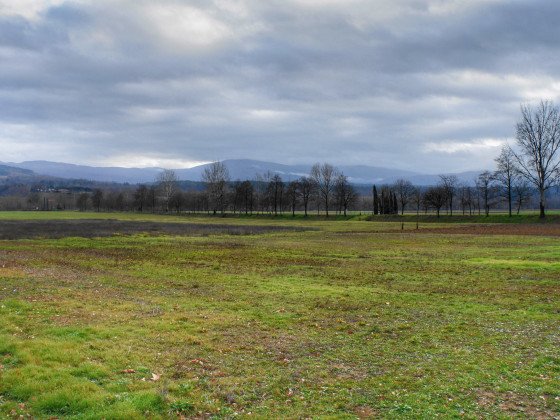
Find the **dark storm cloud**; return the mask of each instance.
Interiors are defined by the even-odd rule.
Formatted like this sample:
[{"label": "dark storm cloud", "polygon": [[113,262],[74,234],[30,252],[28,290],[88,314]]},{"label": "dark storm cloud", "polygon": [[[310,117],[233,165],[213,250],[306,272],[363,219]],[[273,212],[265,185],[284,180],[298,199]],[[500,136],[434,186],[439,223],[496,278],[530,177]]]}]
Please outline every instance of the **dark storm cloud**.
[{"label": "dark storm cloud", "polygon": [[158,1],[58,1],[45,9],[38,1],[33,13],[23,7],[0,14],[0,96],[0,144],[9,152],[3,160],[51,159],[96,164],[139,165],[149,163],[171,166],[184,162],[246,157],[291,163],[327,160],[339,165],[350,163],[385,165],[435,172],[489,167],[503,140],[512,135],[520,103],[546,97],[557,100],[560,92],[559,28],[554,17],[560,14],[560,5],[553,1],[401,1],[316,1],[312,0],[270,1]]}]

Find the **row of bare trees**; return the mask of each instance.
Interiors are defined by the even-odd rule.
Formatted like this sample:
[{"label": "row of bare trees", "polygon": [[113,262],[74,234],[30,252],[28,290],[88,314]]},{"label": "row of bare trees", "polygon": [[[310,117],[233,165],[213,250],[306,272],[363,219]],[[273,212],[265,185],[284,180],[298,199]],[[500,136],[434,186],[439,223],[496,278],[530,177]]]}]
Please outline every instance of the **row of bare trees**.
[{"label": "row of bare trees", "polygon": [[[0,206],[13,209],[72,210],[163,212],[177,211],[220,213],[271,214],[303,212],[306,216],[313,207],[317,212],[346,214],[349,209],[378,214],[391,214],[434,210],[438,216],[442,209],[452,215],[454,211],[462,210],[463,214],[483,213],[488,215],[491,208],[501,207],[521,209],[535,196],[535,189],[506,164],[504,170],[500,164],[495,172],[484,171],[470,184],[460,183],[454,175],[442,175],[436,185],[429,187],[414,186],[409,180],[399,179],[391,185],[374,186],[369,196],[363,186],[359,195],[346,177],[329,164],[316,164],[314,174],[285,182],[279,174],[256,175],[253,180],[231,182],[226,166],[218,162],[209,166],[208,170],[214,170],[214,178],[206,178],[205,189],[180,190],[174,171],[167,171],[152,185],[139,185],[132,189],[107,189],[97,188],[92,191],[67,194],[58,194],[40,189],[28,193],[26,200],[0,197]],[[3,206],[9,200],[9,206]],[[496,161],[501,160],[503,153]]]},{"label": "row of bare trees", "polygon": [[545,218],[546,196],[547,191],[554,186],[558,186],[560,179],[560,110],[550,101],[541,100],[537,106],[523,105],[521,109],[521,119],[516,125],[516,141],[514,146],[508,145],[504,146],[496,160],[497,168],[494,172],[486,171],[480,174],[476,180],[477,187],[481,192],[486,215],[488,215],[490,208],[494,203],[503,201],[507,203],[509,216],[511,216],[513,205],[517,206],[517,214],[520,208],[530,200],[533,191],[537,191],[539,202],[539,218]]},{"label": "row of bare trees", "polygon": [[523,178],[512,172],[511,176],[503,175],[499,164],[496,172],[484,171],[469,184],[459,182],[455,175],[441,175],[438,184],[429,187],[415,186],[408,180],[399,179],[390,185],[373,186],[370,195],[359,195],[342,173],[329,177],[331,165],[327,164],[317,164],[316,169],[327,168],[322,177],[305,176],[292,181],[284,182],[279,174],[257,175],[254,180],[249,180],[230,182],[226,166],[218,162],[208,168],[219,165],[220,176],[215,177],[216,183],[205,181],[205,190],[181,190],[173,174],[167,174],[151,186],[139,185],[134,190],[106,191],[100,189],[73,195],[74,199],[54,194],[40,198],[38,192],[28,195],[28,204],[47,210],[57,208],[101,211],[178,212],[187,211],[191,212],[263,214],[276,215],[287,212],[291,213],[302,212],[307,216],[312,207],[319,212],[334,212],[346,215],[348,210],[360,210],[375,215],[402,214],[406,211],[416,213],[433,211],[439,216],[443,209],[451,216],[455,210],[464,214],[489,214],[490,209],[505,205],[511,215],[514,205],[518,213],[535,196],[535,190]]},{"label": "row of bare trees", "polygon": [[407,210],[416,212],[434,210],[438,216],[443,208],[451,216],[454,210],[462,209],[463,214],[476,212],[488,215],[492,208],[506,204],[510,217],[515,207],[518,213],[534,196],[538,195],[540,218],[545,216],[546,194],[552,187],[560,185],[560,113],[557,107],[549,101],[542,101],[535,107],[521,106],[521,118],[516,126],[516,143],[512,146],[506,145],[495,160],[497,170],[481,172],[470,184],[460,183],[455,175],[441,175],[438,184],[428,187],[416,187],[408,180],[400,179],[391,185],[373,186],[370,196],[359,196],[345,175],[330,163],[316,163],[308,175],[295,180],[284,181],[279,174],[257,174],[254,179],[231,182],[228,168],[220,161],[206,167],[202,175],[204,190],[181,191],[175,171],[165,169],[151,186],[139,185],[133,190],[129,189],[104,191],[100,188],[88,192],[74,193],[70,195],[55,194],[42,188],[28,189],[26,203],[19,198],[0,198],[0,208],[16,208],[53,209],[106,210],[152,212],[188,211],[218,213],[233,212],[278,214],[288,211],[295,215],[296,211],[303,211],[306,216],[313,206],[327,216],[333,211],[346,215],[348,210],[357,209],[375,214],[393,214]]},{"label": "row of bare trees", "polygon": [[499,169],[493,172],[487,171],[482,172],[474,179],[472,184],[460,183],[454,175],[441,175],[439,183],[434,186],[428,187],[422,190],[413,187],[410,202],[416,205],[417,213],[421,208],[425,212],[432,208],[439,217],[441,209],[446,209],[448,214],[452,215],[454,210],[460,209],[463,215],[467,214],[471,215],[475,213],[489,215],[491,209],[506,203],[509,215],[512,216],[513,206],[515,205],[518,215],[521,208],[528,205],[534,194],[534,189],[522,178],[518,176],[505,179]]},{"label": "row of bare trees", "polygon": [[334,204],[336,211],[345,215],[358,196],[345,175],[333,166],[327,163],[313,165],[309,175],[286,183],[279,174],[257,174],[254,180],[236,181],[232,186],[227,166],[221,162],[215,162],[204,169],[202,175],[210,211],[215,214],[224,213],[228,208],[234,212],[243,211],[247,214],[255,212],[268,213],[276,215],[283,212],[287,207],[293,216],[300,207],[307,217],[311,201],[316,203],[318,208],[322,206],[327,217]]},{"label": "row of bare trees", "polygon": [[[408,180],[400,179],[390,185],[373,186],[368,195],[366,187],[360,187],[360,195],[343,174],[337,174],[331,188],[319,189],[316,182],[308,175],[285,183],[280,175],[268,173],[256,176],[253,180],[220,182],[223,188],[214,188],[181,190],[180,184],[171,177],[150,185],[141,185],[131,188],[97,188],[88,192],[61,193],[42,191],[22,193],[21,197],[0,197],[0,208],[9,209],[123,211],[133,211],[158,213],[173,212],[191,212],[263,214],[276,215],[287,212],[293,215],[298,211],[306,215],[313,209],[326,215],[327,205],[329,213],[345,214],[350,210],[382,215],[433,210],[438,214],[443,209],[449,214],[462,209],[463,214],[484,213],[507,202],[507,189],[497,182],[494,173],[484,172],[477,177],[475,185],[460,184],[454,177],[449,178],[442,176],[439,183],[432,187],[415,186]],[[511,189],[512,204],[519,209],[527,204],[535,195],[535,190],[525,182],[516,182]]]},{"label": "row of bare trees", "polygon": [[[422,189],[414,186],[409,180],[400,179],[390,186],[382,186],[379,193],[374,185],[372,192],[372,214],[395,214],[400,209],[402,215],[410,202],[414,203],[417,211],[433,209],[439,217],[442,208],[446,208],[451,216],[458,200],[463,213],[483,210],[488,216],[491,208],[505,201],[511,217],[514,203],[519,214],[520,208],[529,201],[534,190],[538,192],[540,217],[545,217],[545,193],[554,185],[558,185],[560,172],[560,111],[549,101],[541,101],[537,107],[521,106],[521,118],[516,127],[516,149],[506,145],[495,160],[498,168],[493,172],[483,171],[474,181],[474,186],[460,183],[455,175],[440,175],[440,181],[437,185]],[[314,197],[316,202],[321,203],[327,217],[334,203],[337,212],[346,213],[349,207],[358,201],[358,196],[346,176],[329,163],[317,164],[312,167],[309,176],[290,182],[286,187],[279,174],[259,176],[255,185],[249,181],[237,182],[234,187],[234,212],[240,200],[245,203],[245,212],[253,211],[253,200],[257,200],[257,208],[264,212],[264,206],[268,207],[268,212],[276,214],[282,211],[283,203],[288,202],[294,215],[300,200],[307,216],[309,198]],[[223,162],[216,162],[205,169],[203,176],[209,202],[214,213],[225,211],[227,205],[229,174]]]},{"label": "row of bare trees", "polygon": [[[416,192],[418,207],[422,201],[424,208],[434,208],[439,217],[441,207],[447,206],[450,215],[452,215],[454,198],[458,194],[463,213],[467,207],[470,214],[476,202],[479,213],[482,206],[486,215],[490,213],[490,208],[501,202],[506,202],[509,216],[512,216],[513,204],[518,210],[532,198],[533,191],[537,192],[539,200],[539,218],[545,218],[546,194],[549,189],[560,184],[560,109],[550,101],[541,100],[537,106],[523,105],[521,109],[521,118],[516,127],[516,142],[514,146],[506,145],[495,160],[497,168],[494,172],[484,171],[474,181],[475,186],[459,185],[457,177],[441,175],[439,184],[425,190],[420,201],[420,194]],[[413,196],[413,187],[401,179],[394,187],[401,197],[401,207],[404,212],[408,194]]]}]

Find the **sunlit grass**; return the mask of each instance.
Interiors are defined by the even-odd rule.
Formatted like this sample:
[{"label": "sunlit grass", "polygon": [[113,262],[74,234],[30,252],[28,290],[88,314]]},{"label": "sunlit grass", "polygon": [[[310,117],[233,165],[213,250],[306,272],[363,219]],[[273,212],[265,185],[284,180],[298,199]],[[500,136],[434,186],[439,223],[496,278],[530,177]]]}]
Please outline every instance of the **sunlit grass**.
[{"label": "sunlit grass", "polygon": [[[38,240],[0,241],[0,414],[16,417],[29,415],[35,418],[177,418],[177,413],[188,418],[435,418],[500,418],[560,415],[560,356],[559,241],[555,238],[525,236],[443,235],[399,232],[400,223],[315,220],[317,231],[272,233],[248,236],[122,236],[93,239],[73,238]],[[82,217],[138,218],[178,221],[176,216],[76,214]],[[305,221],[219,218],[226,223],[283,223],[296,225]],[[192,216],[184,219],[204,223],[209,218]]]}]

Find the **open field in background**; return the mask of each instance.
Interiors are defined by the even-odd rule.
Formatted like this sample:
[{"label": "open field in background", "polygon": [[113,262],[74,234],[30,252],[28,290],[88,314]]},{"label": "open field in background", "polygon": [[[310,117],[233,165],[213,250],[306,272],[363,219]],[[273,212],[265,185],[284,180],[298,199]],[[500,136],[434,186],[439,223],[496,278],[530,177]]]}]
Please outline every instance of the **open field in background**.
[{"label": "open field in background", "polygon": [[[23,211],[0,211],[0,221],[15,221],[68,220],[73,222],[80,220],[94,221],[99,220],[110,220],[114,228],[116,221],[161,223],[174,224],[182,223],[187,224],[217,225],[222,227],[231,225],[254,226],[264,226],[268,229],[272,226],[302,229],[319,229],[327,231],[363,231],[376,232],[394,230],[400,230],[404,226],[404,230],[429,229],[447,227],[455,228],[461,225],[468,227],[475,225],[486,225],[490,224],[501,225],[505,224],[550,226],[554,229],[560,222],[560,213],[550,211],[544,221],[538,219],[538,212],[529,212],[510,217],[502,213],[492,214],[488,217],[481,215],[464,216],[457,214],[450,216],[443,214],[438,218],[435,214],[421,215],[412,214],[398,215],[379,215],[373,216],[369,213],[353,213],[345,217],[341,215],[332,214],[328,217],[310,212],[308,218],[297,212],[295,217],[287,213],[275,216],[268,214],[258,214],[248,215],[227,213],[225,217],[220,215],[196,214],[184,213],[180,214],[170,213],[166,215],[147,213],[107,212]],[[155,231],[148,226],[146,232]]]},{"label": "open field in background", "polygon": [[[401,220],[377,222],[289,218],[220,218],[91,213],[0,213],[0,228],[6,220],[77,219],[119,219],[157,227],[157,222],[186,224],[181,236],[136,230],[134,235],[97,238],[20,239],[0,241],[0,411],[4,417],[63,418],[360,418],[544,418],[560,417],[560,243],[555,222],[514,224],[420,223],[420,229],[401,230]],[[234,224],[240,230],[231,236],[226,229]],[[205,224],[221,225],[207,232]]]}]

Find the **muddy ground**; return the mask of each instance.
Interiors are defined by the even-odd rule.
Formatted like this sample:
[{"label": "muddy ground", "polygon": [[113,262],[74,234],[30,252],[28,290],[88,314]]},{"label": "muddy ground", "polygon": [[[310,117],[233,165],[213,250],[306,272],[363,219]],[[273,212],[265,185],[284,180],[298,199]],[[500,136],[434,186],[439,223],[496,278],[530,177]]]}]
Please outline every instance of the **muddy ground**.
[{"label": "muddy ground", "polygon": [[225,234],[236,235],[249,235],[269,232],[303,230],[299,228],[276,226],[209,224],[167,223],[132,221],[91,219],[87,220],[6,220],[0,221],[0,239],[60,238],[65,237],[102,237],[118,235],[129,235],[145,233],[154,235],[159,234],[182,235],[186,236],[195,235]]},{"label": "muddy ground", "polygon": [[519,224],[510,223],[506,224],[483,224],[459,225],[455,227],[435,228],[425,228],[426,225],[420,225],[420,229],[416,230],[415,225],[411,223],[404,226],[404,231],[408,233],[414,233],[453,234],[496,235],[521,235],[544,236],[552,236],[556,237],[560,236],[560,224],[521,223]]}]

